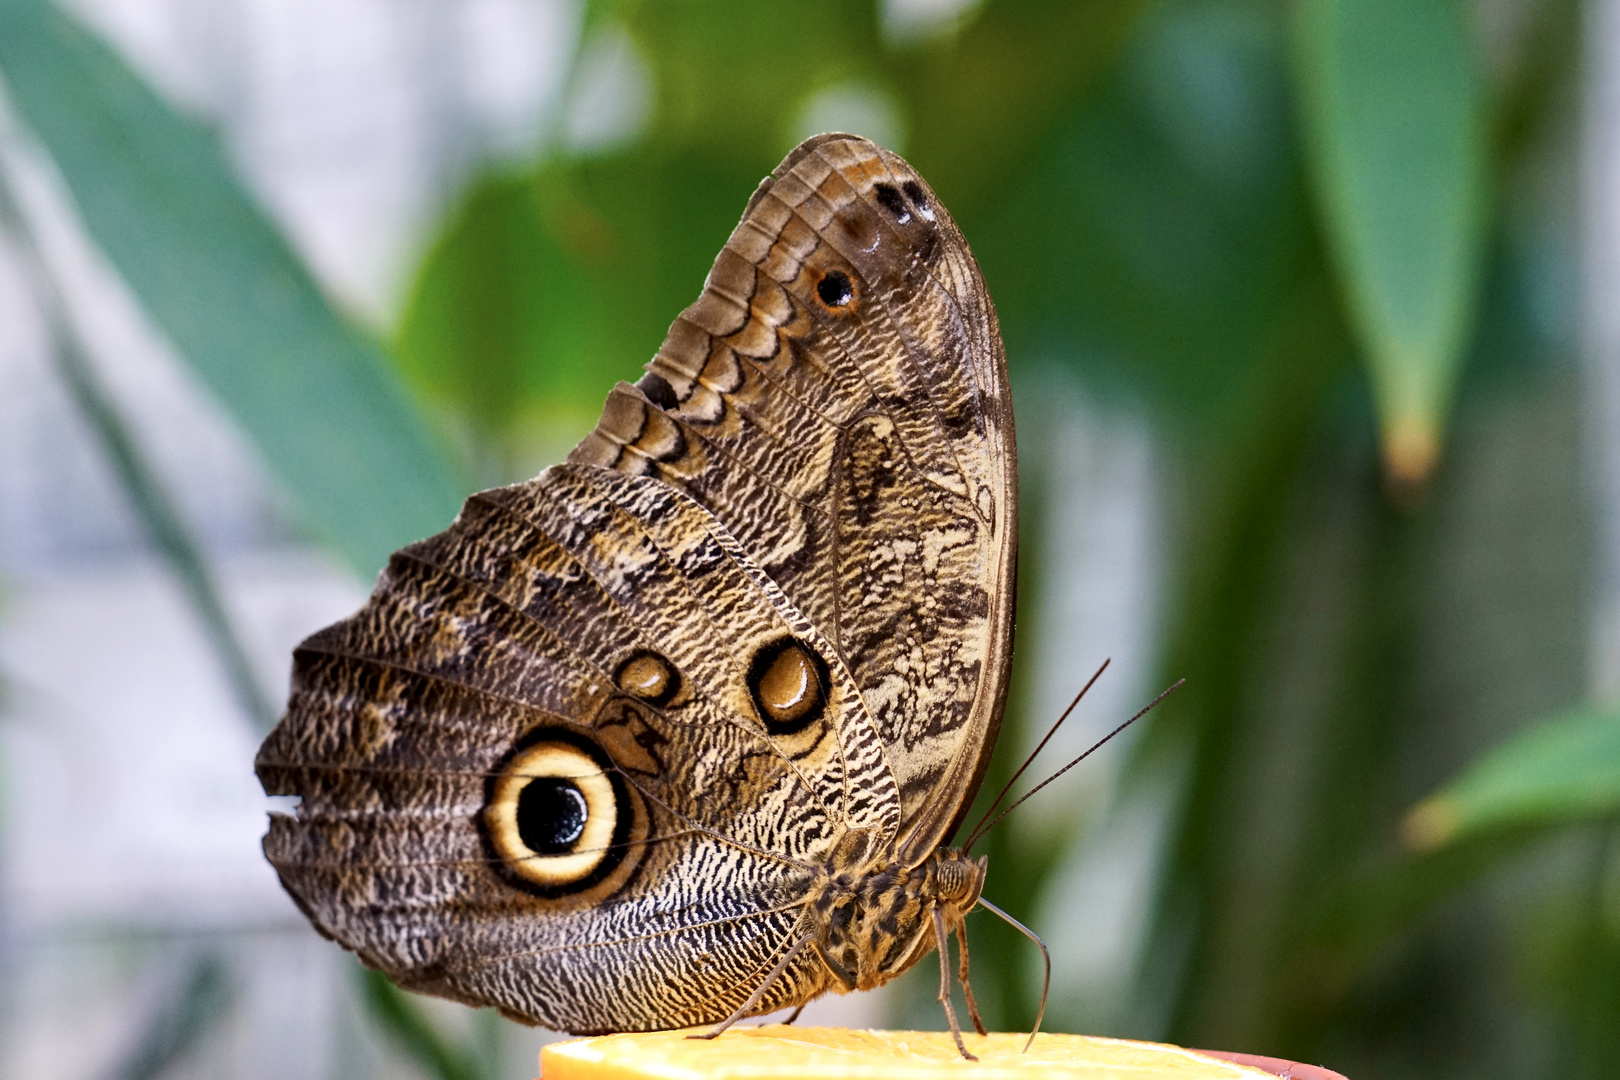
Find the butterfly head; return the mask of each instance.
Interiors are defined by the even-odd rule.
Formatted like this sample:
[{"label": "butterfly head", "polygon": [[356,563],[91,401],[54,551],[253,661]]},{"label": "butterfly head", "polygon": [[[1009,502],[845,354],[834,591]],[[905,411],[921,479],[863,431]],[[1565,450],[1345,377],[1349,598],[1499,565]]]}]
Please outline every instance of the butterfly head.
[{"label": "butterfly head", "polygon": [[933,895],[939,905],[964,914],[977,902],[987,872],[987,858],[982,856],[976,860],[957,850],[943,850],[935,853],[926,865],[933,868]]}]

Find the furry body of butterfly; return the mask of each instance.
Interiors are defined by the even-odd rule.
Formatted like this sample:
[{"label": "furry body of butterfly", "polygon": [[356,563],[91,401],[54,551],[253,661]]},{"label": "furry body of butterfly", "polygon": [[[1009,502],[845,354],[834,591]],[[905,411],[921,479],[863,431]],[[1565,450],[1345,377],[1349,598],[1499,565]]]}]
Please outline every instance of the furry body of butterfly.
[{"label": "furry body of butterfly", "polygon": [[530,482],[472,495],[450,530],[397,552],[361,612],[312,636],[297,649],[288,712],[261,749],[256,767],[267,792],[301,797],[296,814],[273,814],[264,851],[310,922],[401,984],[576,1034],[729,1021],[888,981],[939,947],[945,1008],[947,935],[960,929],[984,882],[985,866],[945,847],[981,782],[1000,722],[1011,655],[1017,467],[1005,360],[994,310],[965,240],[933,194],[903,160],[859,137],[828,134],[804,142],[760,185],[693,305],[678,318],[639,382],[614,388],[596,428],[567,459]]}]

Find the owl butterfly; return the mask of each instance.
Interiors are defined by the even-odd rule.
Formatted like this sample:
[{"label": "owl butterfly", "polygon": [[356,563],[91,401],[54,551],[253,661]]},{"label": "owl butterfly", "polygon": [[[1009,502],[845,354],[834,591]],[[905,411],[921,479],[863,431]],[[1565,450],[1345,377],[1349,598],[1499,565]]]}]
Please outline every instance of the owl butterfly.
[{"label": "owl butterfly", "polygon": [[289,893],[316,927],[407,988],[499,1010],[512,1018],[578,1034],[718,1024],[889,981],[938,947],[944,1006],[961,1047],[947,976],[948,934],[957,933],[966,988],[964,916],[980,899],[986,864],[947,846],[985,774],[1007,692],[1014,596],[1016,464],[1010,394],[996,315],[966,241],[927,185],[901,158],[859,137],[837,134],[808,139],[759,185],[694,304],[681,313],[639,382],[614,387],[593,433],[535,480],[473,495],[448,531],[396,552],[363,610],[313,635],[296,650],[289,710],[258,753],[257,771],[268,793],[300,797],[296,814],[273,814],[263,847]]}]

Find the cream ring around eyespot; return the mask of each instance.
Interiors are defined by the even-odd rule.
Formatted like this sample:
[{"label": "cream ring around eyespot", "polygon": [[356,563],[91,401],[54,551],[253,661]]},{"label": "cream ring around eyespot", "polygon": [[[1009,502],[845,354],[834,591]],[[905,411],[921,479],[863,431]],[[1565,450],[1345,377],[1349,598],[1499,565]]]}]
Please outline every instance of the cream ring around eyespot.
[{"label": "cream ring around eyespot", "polygon": [[[608,857],[621,810],[610,778],[589,754],[565,742],[541,742],[520,752],[496,778],[484,815],[488,834],[497,855],[513,873],[542,886],[565,886],[589,876]],[[523,838],[519,818],[520,797],[532,781],[547,778],[566,780],[583,798],[585,810],[584,826],[565,852],[550,854],[537,853]]]}]

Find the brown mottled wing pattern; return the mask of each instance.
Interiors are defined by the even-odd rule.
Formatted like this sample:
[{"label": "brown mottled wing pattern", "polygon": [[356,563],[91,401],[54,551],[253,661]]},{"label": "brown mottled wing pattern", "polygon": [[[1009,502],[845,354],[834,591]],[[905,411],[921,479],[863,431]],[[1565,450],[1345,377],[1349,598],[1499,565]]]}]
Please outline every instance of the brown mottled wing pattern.
[{"label": "brown mottled wing pattern", "polygon": [[[706,282],[638,383],[615,388],[596,428],[563,464],[527,483],[474,495],[449,531],[397,552],[362,611],[312,636],[296,652],[289,712],[261,748],[256,768],[268,792],[300,796],[297,814],[274,814],[264,850],[312,923],[403,984],[572,1032],[659,1028],[723,1020],[806,933],[805,908],[826,870],[876,856],[915,865],[949,835],[978,784],[999,722],[1010,651],[1015,480],[1010,403],[996,319],[968,246],[930,190],[902,160],[857,137],[824,135],[802,145],[761,185]],[[828,986],[829,969],[808,949],[769,986],[758,1011],[807,1000]]]},{"label": "brown mottled wing pattern", "polygon": [[[746,661],[762,644],[787,635],[833,651],[710,516],[669,485],[586,466],[565,464],[532,482],[473,496],[450,531],[396,553],[364,610],[308,639],[297,651],[289,714],[261,748],[257,769],[268,791],[303,796],[298,815],[275,815],[264,847],[287,887],[316,926],[407,986],[476,1004],[497,1004],[513,1016],[576,1032],[679,1026],[722,1019],[746,997],[790,940],[805,898],[807,874],[851,828],[893,837],[900,806],[877,733],[848,672],[833,663],[822,720],[784,740],[766,733],[748,700]],[[532,894],[504,875],[478,825],[488,783],[519,739],[536,730],[574,732],[607,746],[645,819],[631,843],[630,876],[559,898]],[[613,672],[625,656],[650,648],[668,657],[682,678],[680,691],[653,709],[616,691]],[[773,1002],[801,1001],[819,988],[820,966],[805,962],[771,992]]]},{"label": "brown mottled wing pattern", "polygon": [[794,604],[831,639],[867,700],[901,789],[904,858],[918,860],[951,835],[979,783],[999,724],[1010,660],[1014,578],[1016,465],[1010,396],[996,315],[966,241],[926,184],[903,160],[862,138],[831,134],[806,141],[765,180],[721,253],[697,302],[681,314],[640,382],[615,388],[596,429],[569,459],[660,479],[681,489],[720,519]]}]

